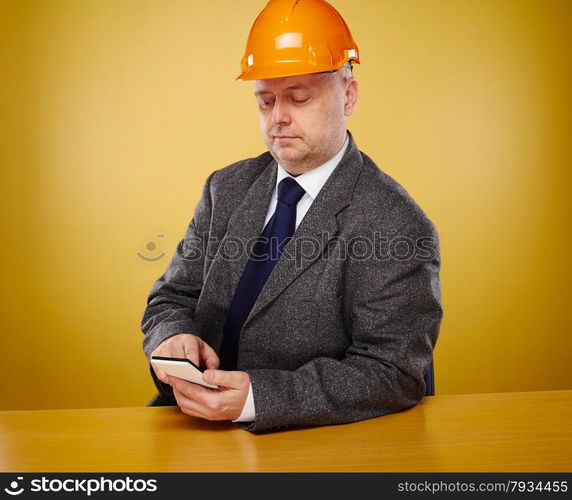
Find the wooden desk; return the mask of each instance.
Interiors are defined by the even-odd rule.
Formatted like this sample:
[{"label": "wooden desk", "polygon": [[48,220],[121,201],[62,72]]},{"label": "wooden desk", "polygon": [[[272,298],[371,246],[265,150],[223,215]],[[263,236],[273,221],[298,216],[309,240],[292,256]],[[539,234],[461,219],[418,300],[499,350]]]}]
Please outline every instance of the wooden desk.
[{"label": "wooden desk", "polygon": [[255,436],[228,423],[211,423],[186,416],[176,407],[22,411],[0,412],[0,472],[88,472],[311,471],[371,471],[518,472],[541,471],[572,472],[572,390],[563,391],[438,396],[426,398],[417,406],[404,412],[352,424],[284,431]]}]

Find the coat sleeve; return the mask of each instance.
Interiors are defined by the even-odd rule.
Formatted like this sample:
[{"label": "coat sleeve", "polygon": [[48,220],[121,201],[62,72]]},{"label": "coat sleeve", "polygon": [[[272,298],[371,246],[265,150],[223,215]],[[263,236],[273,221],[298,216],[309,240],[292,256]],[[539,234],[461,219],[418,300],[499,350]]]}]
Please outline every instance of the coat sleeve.
[{"label": "coat sleeve", "polygon": [[316,358],[293,371],[268,369],[248,370],[251,380],[256,411],[256,421],[249,424],[237,424],[242,428],[254,432],[291,425],[321,425],[346,423],[379,416],[403,410],[416,404],[425,394],[424,375],[430,364],[442,317],[439,274],[440,264],[438,235],[432,223],[425,218],[400,227],[400,234],[417,243],[421,237],[425,242],[432,241],[432,250],[422,258],[379,260],[354,260],[347,264],[345,289],[354,290],[350,299],[351,322],[350,345],[342,359],[324,357]]},{"label": "coat sleeve", "polygon": [[215,171],[206,180],[200,201],[197,205],[184,237],[178,244],[174,254],[165,272],[153,285],[147,300],[147,305],[142,318],[141,327],[144,334],[143,345],[144,352],[148,358],[161,342],[178,333],[195,333],[197,329],[194,320],[194,314],[203,283],[203,275],[212,207],[211,206],[210,184]]}]

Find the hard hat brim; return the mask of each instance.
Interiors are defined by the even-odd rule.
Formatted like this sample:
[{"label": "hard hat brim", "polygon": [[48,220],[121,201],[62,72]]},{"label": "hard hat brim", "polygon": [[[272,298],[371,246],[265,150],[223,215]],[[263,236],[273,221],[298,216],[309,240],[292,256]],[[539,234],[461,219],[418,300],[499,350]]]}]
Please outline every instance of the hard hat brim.
[{"label": "hard hat brim", "polygon": [[236,80],[246,81],[251,80],[259,80],[301,75],[327,72],[339,70],[348,60],[359,64],[359,58],[353,58],[344,60],[334,66],[330,65],[318,66],[314,65],[310,65],[306,62],[291,61],[266,67],[262,66],[251,67],[236,77]]}]

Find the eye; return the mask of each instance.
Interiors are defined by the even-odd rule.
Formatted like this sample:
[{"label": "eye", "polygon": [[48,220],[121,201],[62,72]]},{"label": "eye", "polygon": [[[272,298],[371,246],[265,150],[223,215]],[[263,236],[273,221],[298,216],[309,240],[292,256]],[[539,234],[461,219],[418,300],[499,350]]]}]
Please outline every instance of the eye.
[{"label": "eye", "polygon": [[259,101],[259,107],[262,109],[266,109],[270,108],[273,104],[273,101],[271,100],[261,100],[263,101]]},{"label": "eye", "polygon": [[308,98],[301,98],[303,99],[297,98],[292,98],[292,102],[297,103],[295,104],[300,104],[304,103],[308,101]]}]

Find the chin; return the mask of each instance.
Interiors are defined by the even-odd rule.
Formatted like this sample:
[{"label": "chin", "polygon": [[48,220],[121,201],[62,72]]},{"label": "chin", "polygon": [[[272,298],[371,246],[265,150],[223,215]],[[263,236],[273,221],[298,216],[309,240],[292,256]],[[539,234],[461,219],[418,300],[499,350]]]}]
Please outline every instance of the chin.
[{"label": "chin", "polygon": [[304,157],[303,153],[297,150],[293,149],[289,147],[275,147],[273,149],[274,155],[282,161],[287,162],[298,161]]}]

